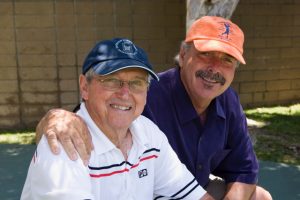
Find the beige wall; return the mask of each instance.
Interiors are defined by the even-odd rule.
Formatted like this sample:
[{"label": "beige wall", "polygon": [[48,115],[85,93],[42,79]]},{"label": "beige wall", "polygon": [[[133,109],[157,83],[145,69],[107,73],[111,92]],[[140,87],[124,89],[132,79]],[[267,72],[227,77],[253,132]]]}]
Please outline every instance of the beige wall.
[{"label": "beige wall", "polygon": [[[156,71],[161,71],[172,66],[172,59],[178,49],[180,40],[184,38],[185,29],[185,1],[181,0],[58,0],[16,0],[14,1],[0,1],[0,129],[10,129],[34,127],[36,123],[49,108],[56,107],[62,107],[70,109],[78,102],[79,97],[77,80],[82,62],[86,54],[96,41],[114,37],[127,37],[133,40],[147,51]],[[244,106],[267,105],[300,101],[300,69],[299,65],[300,57],[300,2],[289,0],[241,0],[232,19],[245,30],[246,39],[245,48],[245,54],[247,65],[239,68],[233,85],[239,93]]]},{"label": "beige wall", "polygon": [[247,66],[241,66],[237,74],[234,86],[237,90],[244,106],[275,105],[280,103],[284,104],[297,102],[300,103],[300,1],[286,0],[242,0],[239,4],[233,18],[241,27],[245,32],[246,37],[245,48],[245,55],[247,62]]}]

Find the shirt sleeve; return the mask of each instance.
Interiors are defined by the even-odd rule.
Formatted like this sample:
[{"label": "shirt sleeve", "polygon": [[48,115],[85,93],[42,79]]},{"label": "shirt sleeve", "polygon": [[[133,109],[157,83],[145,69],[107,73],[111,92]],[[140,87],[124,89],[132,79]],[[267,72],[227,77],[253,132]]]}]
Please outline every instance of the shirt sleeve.
[{"label": "shirt sleeve", "polygon": [[230,149],[229,153],[216,169],[214,172],[214,174],[223,178],[227,183],[232,182],[240,182],[248,184],[256,184],[258,179],[258,164],[257,159],[255,154],[250,136],[248,132],[246,117],[241,106],[238,110],[231,118],[229,125],[229,131],[227,144],[227,148]]},{"label": "shirt sleeve", "polygon": [[157,128],[159,139],[157,139],[161,141],[160,146],[160,153],[156,163],[155,170],[155,190],[154,188],[155,198],[153,199],[170,199],[170,197],[176,199],[182,199],[191,200],[200,199],[206,192],[198,183],[196,179],[193,176],[188,170],[184,164],[182,164],[174,151],[171,147],[165,135]]},{"label": "shirt sleeve", "polygon": [[35,200],[39,199],[48,200],[55,200],[86,199],[94,199],[91,188],[91,184],[89,175],[87,167],[82,163],[81,159],[76,160],[78,161],[73,161],[68,158],[62,147],[61,148],[62,152],[58,155],[55,155],[51,152],[47,142],[44,136],[43,136],[38,146],[30,164],[30,165],[25,183],[21,196],[21,200]]}]

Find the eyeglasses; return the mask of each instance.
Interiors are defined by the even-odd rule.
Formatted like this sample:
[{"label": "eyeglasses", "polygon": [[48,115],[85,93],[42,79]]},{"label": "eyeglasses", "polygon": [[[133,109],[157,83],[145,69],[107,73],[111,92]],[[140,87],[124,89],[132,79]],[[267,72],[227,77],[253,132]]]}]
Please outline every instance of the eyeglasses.
[{"label": "eyeglasses", "polygon": [[141,79],[135,79],[127,81],[122,80],[115,78],[109,77],[107,78],[102,79],[100,78],[96,78],[97,81],[105,88],[112,91],[115,91],[123,87],[125,83],[127,83],[131,92],[136,93],[141,93],[147,90],[149,85],[149,82],[145,80]]}]

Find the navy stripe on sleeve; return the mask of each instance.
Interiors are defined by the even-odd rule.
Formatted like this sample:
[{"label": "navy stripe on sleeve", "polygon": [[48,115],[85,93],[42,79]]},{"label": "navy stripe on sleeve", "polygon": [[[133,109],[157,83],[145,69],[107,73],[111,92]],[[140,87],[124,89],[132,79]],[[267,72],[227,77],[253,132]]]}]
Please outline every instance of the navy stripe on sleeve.
[{"label": "navy stripe on sleeve", "polygon": [[[198,181],[197,183],[195,177],[192,181],[191,181],[181,189],[179,191],[172,195],[170,199],[175,200],[179,200],[185,198],[187,196],[199,186],[199,185]],[[166,197],[164,196],[158,196],[153,200],[157,200]],[[187,191],[186,191],[188,187],[192,185],[194,183],[195,183],[196,182],[196,183],[192,188]],[[179,197],[177,196],[182,195]]]}]

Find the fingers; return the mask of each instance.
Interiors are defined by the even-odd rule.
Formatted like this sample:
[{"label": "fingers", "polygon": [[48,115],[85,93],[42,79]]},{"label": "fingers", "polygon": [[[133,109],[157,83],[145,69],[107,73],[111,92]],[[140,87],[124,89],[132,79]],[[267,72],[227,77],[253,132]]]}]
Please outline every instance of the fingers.
[{"label": "fingers", "polygon": [[45,115],[38,125],[36,129],[37,135],[37,140],[42,133],[45,133],[51,150],[54,154],[58,154],[60,152],[59,143],[60,142],[63,148],[71,160],[78,160],[78,154],[86,165],[87,165],[93,146],[91,136],[85,123],[79,116],[71,112],[61,109],[52,109]]},{"label": "fingers", "polygon": [[44,133],[46,136],[51,150],[54,154],[58,154],[60,152],[59,143],[61,143],[65,151],[71,160],[76,160],[78,157],[76,151],[76,149],[73,144],[71,136],[73,124],[77,123],[73,121],[74,117],[76,120],[76,117],[74,113],[61,109],[51,109],[42,119],[39,123],[36,129],[37,135],[37,139]]},{"label": "fingers", "polygon": [[36,128],[36,143],[38,144],[43,134],[45,134],[46,137],[51,151],[55,154],[59,154],[60,151],[59,144],[56,133],[55,128],[54,126],[53,128],[53,124],[55,124],[55,120],[52,119],[54,118],[53,116],[57,109],[53,109],[49,111],[48,111],[38,124]]},{"label": "fingers", "polygon": [[51,124],[51,128],[52,126],[63,148],[71,160],[77,160],[78,158],[77,150],[75,141],[76,142],[79,134],[77,129],[76,127],[78,123],[77,116],[73,113],[66,111],[63,112],[65,113],[58,113],[54,115],[57,117],[55,121],[52,120],[53,124]]},{"label": "fingers", "polygon": [[80,125],[81,131],[79,131],[83,134],[81,134],[87,151],[89,154],[94,148],[92,141],[92,138],[90,133],[88,129],[86,124],[85,123],[80,117],[78,117],[80,121]]},{"label": "fingers", "polygon": [[73,146],[77,144],[73,144],[73,140],[70,136],[69,134],[60,134],[60,139],[59,139],[63,147],[63,148],[67,154],[70,159],[75,161],[76,160],[78,159],[77,150],[76,152],[76,148],[77,147]]},{"label": "fingers", "polygon": [[73,137],[73,140],[74,146],[76,149],[79,155],[79,156],[82,160],[85,165],[87,165],[89,161],[90,157],[90,151],[87,150],[83,140],[82,139],[82,138]]},{"label": "fingers", "polygon": [[51,111],[52,110],[48,111],[44,117],[40,120],[36,128],[36,144],[38,144],[42,136],[45,132],[46,131],[50,131],[50,127],[49,129],[47,122],[50,119],[48,119],[51,112]]},{"label": "fingers", "polygon": [[90,156],[91,152],[93,148],[93,146],[91,136],[85,123],[79,116],[77,116],[78,120],[77,126],[75,127],[76,129],[76,133],[73,134],[73,138],[72,139],[76,149],[80,157],[87,166]]},{"label": "fingers", "polygon": [[91,145],[86,145],[88,146],[88,150],[87,148],[88,152],[91,152],[93,149],[94,151],[94,145],[92,141],[92,137],[88,129],[86,127],[86,134],[88,135],[87,142],[87,143]]},{"label": "fingers", "polygon": [[46,132],[45,135],[47,139],[51,152],[55,154],[59,154],[60,152],[60,150],[58,142],[56,135],[57,134],[53,131],[50,130]]},{"label": "fingers", "polygon": [[91,137],[86,126],[85,122],[77,115],[73,113],[65,113],[63,119],[58,122],[56,121],[55,127],[57,131],[57,135],[64,149],[71,160],[77,160],[78,158],[78,154],[83,161],[85,165],[87,165],[90,157],[92,147]]}]

